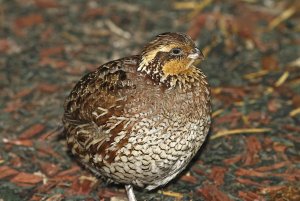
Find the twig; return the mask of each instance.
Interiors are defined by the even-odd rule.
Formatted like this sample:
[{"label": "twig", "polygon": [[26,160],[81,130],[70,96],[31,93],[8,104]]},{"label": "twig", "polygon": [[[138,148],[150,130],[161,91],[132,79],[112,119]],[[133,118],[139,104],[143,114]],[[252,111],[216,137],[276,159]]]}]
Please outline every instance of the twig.
[{"label": "twig", "polygon": [[220,39],[216,37],[213,37],[213,38],[210,44],[209,44],[202,49],[202,51],[205,58],[209,53],[210,53],[213,48],[217,46],[220,42]]},{"label": "twig", "polygon": [[127,39],[128,39],[132,36],[131,35],[129,32],[125,31],[119,27],[114,23],[110,20],[106,20],[105,23],[112,32]]}]

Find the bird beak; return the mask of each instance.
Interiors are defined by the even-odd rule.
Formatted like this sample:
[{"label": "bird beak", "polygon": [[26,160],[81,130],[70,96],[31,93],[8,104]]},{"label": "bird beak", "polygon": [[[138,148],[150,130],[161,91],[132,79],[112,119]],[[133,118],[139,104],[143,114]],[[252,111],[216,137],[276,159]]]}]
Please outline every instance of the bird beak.
[{"label": "bird beak", "polygon": [[204,56],[202,52],[197,48],[196,48],[192,51],[193,52],[189,54],[188,57],[189,58],[193,60],[195,60],[199,59],[204,60]]}]

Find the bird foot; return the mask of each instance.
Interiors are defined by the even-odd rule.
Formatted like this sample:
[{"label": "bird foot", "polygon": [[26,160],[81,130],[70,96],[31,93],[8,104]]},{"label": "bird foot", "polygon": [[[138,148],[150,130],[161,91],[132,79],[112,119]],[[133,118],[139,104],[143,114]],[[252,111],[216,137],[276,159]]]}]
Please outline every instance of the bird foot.
[{"label": "bird foot", "polygon": [[134,188],[130,185],[125,185],[125,188],[127,192],[128,200],[131,201],[137,201],[134,194],[133,189]]}]

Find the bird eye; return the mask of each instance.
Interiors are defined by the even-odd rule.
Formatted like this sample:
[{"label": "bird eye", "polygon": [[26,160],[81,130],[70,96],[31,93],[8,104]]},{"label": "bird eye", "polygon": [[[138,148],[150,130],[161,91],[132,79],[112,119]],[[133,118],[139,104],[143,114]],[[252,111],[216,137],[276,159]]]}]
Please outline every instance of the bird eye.
[{"label": "bird eye", "polygon": [[171,50],[171,54],[176,55],[180,55],[182,52],[183,51],[179,48],[175,48]]}]

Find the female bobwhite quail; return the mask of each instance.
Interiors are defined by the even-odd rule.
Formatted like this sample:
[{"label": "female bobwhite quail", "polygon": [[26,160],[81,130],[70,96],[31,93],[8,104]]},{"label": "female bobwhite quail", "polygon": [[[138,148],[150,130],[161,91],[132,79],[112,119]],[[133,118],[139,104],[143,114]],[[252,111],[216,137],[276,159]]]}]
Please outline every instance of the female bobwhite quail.
[{"label": "female bobwhite quail", "polygon": [[202,53],[198,50],[190,37],[181,33],[164,33],[157,36],[153,41],[146,45],[141,54],[112,61],[100,66],[97,70],[86,75],[79,81],[65,101],[63,121],[68,145],[75,156],[95,174],[115,183],[125,184],[129,200],[135,200],[132,186],[137,186],[151,190],[167,183],[183,170],[202,145],[209,130],[211,118],[210,113],[210,91],[204,74],[197,68],[193,64],[196,59],[203,58]]}]

